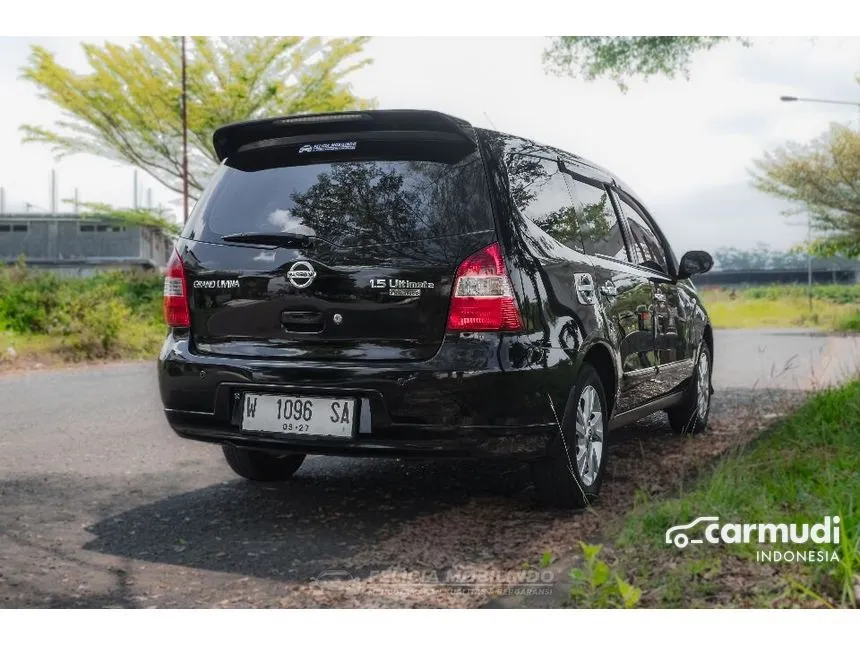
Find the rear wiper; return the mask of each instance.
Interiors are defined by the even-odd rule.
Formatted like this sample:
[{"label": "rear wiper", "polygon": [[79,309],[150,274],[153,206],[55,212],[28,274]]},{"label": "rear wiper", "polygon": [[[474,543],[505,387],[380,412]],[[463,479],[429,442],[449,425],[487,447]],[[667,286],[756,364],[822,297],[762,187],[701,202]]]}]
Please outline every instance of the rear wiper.
[{"label": "rear wiper", "polygon": [[222,240],[229,242],[241,242],[286,248],[306,248],[312,245],[314,241],[321,238],[300,233],[287,232],[257,233],[245,232],[247,233],[238,233],[222,236]]}]

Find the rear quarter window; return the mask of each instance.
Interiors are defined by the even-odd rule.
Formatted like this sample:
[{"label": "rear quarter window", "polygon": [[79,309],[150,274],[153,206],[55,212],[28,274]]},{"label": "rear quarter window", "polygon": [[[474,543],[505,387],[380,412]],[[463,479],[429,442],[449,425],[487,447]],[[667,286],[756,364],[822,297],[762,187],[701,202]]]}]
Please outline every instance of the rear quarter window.
[{"label": "rear quarter window", "polygon": [[579,220],[563,174],[556,160],[518,155],[509,155],[508,168],[512,199],[521,213],[544,232],[560,244],[576,251],[582,251]]},{"label": "rear quarter window", "polygon": [[584,248],[587,253],[594,255],[601,255],[628,262],[630,260],[626,247],[619,220],[616,215],[614,208],[605,189],[573,177],[569,180],[575,197],[580,204],[582,225],[581,231]]}]

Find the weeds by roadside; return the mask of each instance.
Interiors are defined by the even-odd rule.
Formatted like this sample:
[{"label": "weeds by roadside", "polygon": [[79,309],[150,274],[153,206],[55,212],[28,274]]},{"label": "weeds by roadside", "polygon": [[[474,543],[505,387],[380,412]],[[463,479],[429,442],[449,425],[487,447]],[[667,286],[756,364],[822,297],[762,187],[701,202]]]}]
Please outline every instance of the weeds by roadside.
[{"label": "weeds by roadside", "polygon": [[593,545],[580,542],[580,547],[583,552],[583,566],[573,568],[569,573],[572,584],[570,590],[570,599],[577,608],[634,608],[639,602],[642,590],[625,581],[604,559],[598,557],[602,549],[602,545]]},{"label": "weeds by roadside", "polygon": [[154,356],[162,339],[161,301],[162,279],[158,274],[141,272],[111,272],[83,278],[64,278],[51,273],[30,270],[20,263],[14,266],[0,269],[0,361],[13,363],[29,359],[50,363],[123,358],[141,358]]},{"label": "weeds by roadside", "polygon": [[854,285],[814,285],[813,290],[813,309],[809,311],[807,287],[800,285],[779,285],[732,289],[718,288],[705,288],[700,291],[715,328],[786,328],[793,327],[817,329],[824,331],[860,331],[860,284]]},{"label": "weeds by roadside", "polygon": [[[777,424],[751,445],[727,455],[689,491],[674,499],[656,500],[638,495],[637,505],[623,521],[615,545],[617,575],[642,588],[642,605],[663,607],[728,606],[785,606],[856,607],[860,582],[860,380],[839,388],[825,391],[813,396],[797,413]],[[663,540],[667,529],[706,515],[719,517],[721,522],[814,523],[829,515],[841,517],[841,542],[834,547],[839,560],[763,562],[756,553],[781,547],[757,542],[746,544],[692,544],[682,551]],[[790,550],[822,549],[821,545],[785,545]]]}]

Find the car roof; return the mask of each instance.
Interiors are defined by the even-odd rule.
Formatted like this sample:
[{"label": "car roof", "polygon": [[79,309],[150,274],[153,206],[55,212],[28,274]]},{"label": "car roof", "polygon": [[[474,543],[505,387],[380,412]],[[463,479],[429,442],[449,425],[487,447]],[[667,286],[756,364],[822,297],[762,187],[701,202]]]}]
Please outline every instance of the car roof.
[{"label": "car roof", "polygon": [[598,178],[619,188],[640,202],[641,200],[629,185],[614,173],[606,168],[586,158],[561,148],[512,133],[483,128],[476,128],[477,133],[494,134],[509,137],[514,137],[537,147],[549,149],[559,156],[575,163],[586,170],[585,174],[597,175]]},{"label": "car roof", "polygon": [[290,115],[228,124],[217,129],[212,138],[220,161],[247,141],[274,136],[278,130],[301,130],[305,133],[325,135],[342,128],[423,129],[453,132],[472,138],[475,133],[488,133],[517,138],[535,145],[549,149],[588,170],[593,174],[602,175],[601,179],[618,187],[641,203],[640,199],[628,184],[604,167],[590,160],[555,146],[532,140],[522,136],[493,129],[477,128],[464,119],[440,111],[411,109],[386,109],[382,110],[361,110]]}]

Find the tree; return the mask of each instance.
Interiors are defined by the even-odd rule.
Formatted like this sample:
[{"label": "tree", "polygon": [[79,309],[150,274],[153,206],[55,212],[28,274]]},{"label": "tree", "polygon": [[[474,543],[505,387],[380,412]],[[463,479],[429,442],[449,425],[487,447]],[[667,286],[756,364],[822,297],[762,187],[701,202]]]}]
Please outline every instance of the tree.
[{"label": "tree", "polygon": [[765,243],[758,242],[754,248],[742,249],[734,247],[720,247],[713,252],[715,263],[720,270],[729,271],[762,270],[791,269],[806,269],[807,256],[797,250],[784,251],[773,249]]},{"label": "tree", "polygon": [[[615,81],[623,92],[627,89],[625,79],[637,76],[645,78],[657,75],[673,78],[679,73],[687,76],[692,55],[701,51],[706,51],[733,38],[716,36],[648,37],[563,36],[554,38],[549,48],[543,54],[544,63],[549,71],[557,74],[576,77],[581,76],[590,81],[600,77],[608,77]],[[747,40],[736,38],[743,43],[748,44]]]},{"label": "tree", "polygon": [[[82,44],[91,72],[81,75],[59,64],[48,50],[34,45],[27,65],[22,70],[22,77],[36,85],[41,97],[57,105],[66,116],[51,128],[23,124],[24,141],[50,144],[59,156],[86,153],[124,162],[143,170],[172,191],[182,191],[181,63],[179,39],[143,37],[131,46]],[[227,123],[270,116],[366,108],[373,102],[354,96],[344,78],[353,71],[369,63],[370,59],[357,59],[368,38],[346,38],[258,37],[213,39],[194,36],[187,43],[187,99],[189,159],[189,191],[196,198],[218,161],[211,142],[214,129]]]},{"label": "tree", "polygon": [[827,133],[807,144],[789,143],[774,150],[755,162],[751,171],[754,186],[761,191],[791,202],[796,207],[784,212],[789,215],[805,212],[809,214],[813,230],[818,234],[810,249],[814,254],[827,255],[842,254],[853,257],[860,256],[860,132],[844,125],[833,124]]}]

